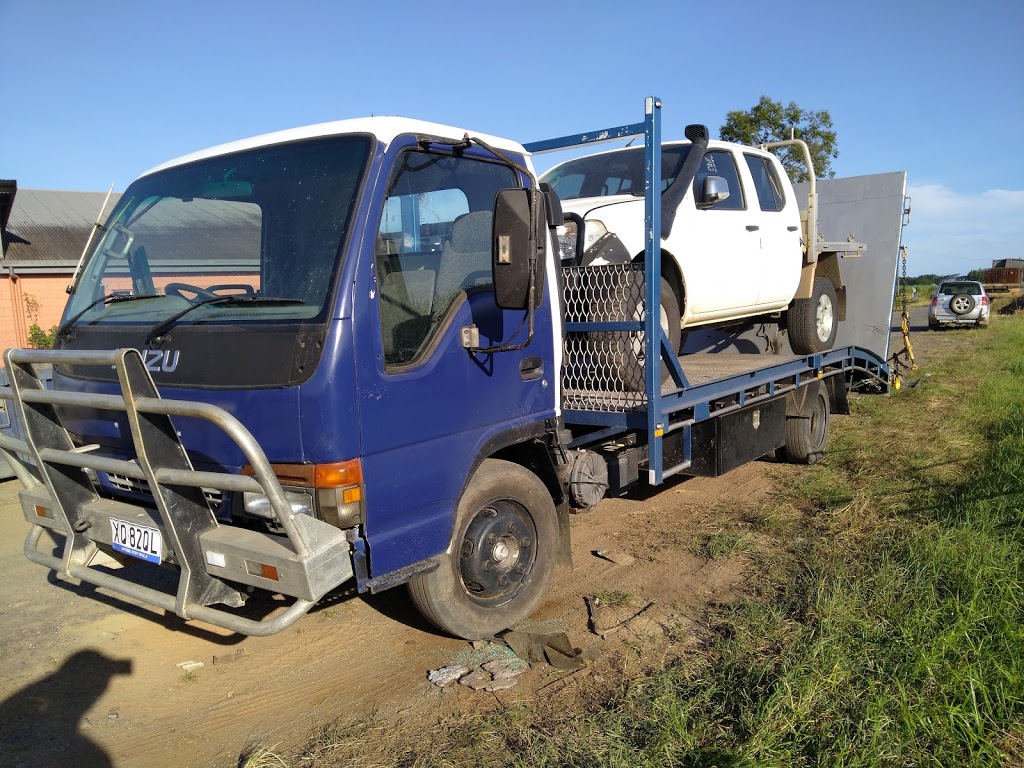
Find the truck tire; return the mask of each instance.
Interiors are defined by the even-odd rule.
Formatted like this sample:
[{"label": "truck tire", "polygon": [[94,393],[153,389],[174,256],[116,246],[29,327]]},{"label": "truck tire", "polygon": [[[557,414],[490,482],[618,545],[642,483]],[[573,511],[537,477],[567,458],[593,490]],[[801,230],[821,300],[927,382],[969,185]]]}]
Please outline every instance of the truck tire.
[{"label": "truck tire", "polygon": [[433,572],[416,576],[408,584],[409,593],[416,608],[430,623],[449,634],[469,640],[482,639],[525,621],[540,603],[550,581],[558,550],[558,527],[555,507],[549,492],[537,476],[519,465],[501,460],[487,459],[480,465],[459,502],[456,512],[452,541],[440,567]]},{"label": "truck tire", "polygon": [[837,299],[835,290],[829,278],[816,277],[814,281],[812,297],[808,299],[795,299],[788,311],[787,324],[790,346],[795,354],[811,354],[831,349],[835,341],[838,328]]},{"label": "truck tire", "polygon": [[[623,344],[618,351],[618,376],[625,390],[642,392],[644,388],[645,351],[639,339],[634,339],[631,343]],[[670,347],[678,353],[682,344],[680,321],[680,302],[667,279],[663,275],[660,279],[660,322],[668,337]],[[643,311],[643,301],[630,300],[629,318],[641,319]],[[663,386],[672,379],[667,369],[662,367],[661,382]]]},{"label": "truck tire", "polygon": [[787,417],[785,427],[785,454],[789,463],[810,465],[816,463],[824,454],[827,442],[830,411],[827,387],[821,386],[818,392],[809,417]]}]

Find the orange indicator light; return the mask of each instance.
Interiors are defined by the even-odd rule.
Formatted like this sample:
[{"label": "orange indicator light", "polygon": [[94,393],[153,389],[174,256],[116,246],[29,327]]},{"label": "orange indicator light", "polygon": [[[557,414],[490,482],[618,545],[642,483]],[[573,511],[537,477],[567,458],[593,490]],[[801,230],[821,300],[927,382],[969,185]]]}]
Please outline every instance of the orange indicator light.
[{"label": "orange indicator light", "polygon": [[278,569],[272,565],[264,564],[260,564],[261,572],[262,577],[271,580],[278,581],[279,579]]},{"label": "orange indicator light", "polygon": [[315,487],[320,488],[335,488],[361,484],[363,479],[359,460],[351,460],[332,464],[320,464],[315,467]]}]

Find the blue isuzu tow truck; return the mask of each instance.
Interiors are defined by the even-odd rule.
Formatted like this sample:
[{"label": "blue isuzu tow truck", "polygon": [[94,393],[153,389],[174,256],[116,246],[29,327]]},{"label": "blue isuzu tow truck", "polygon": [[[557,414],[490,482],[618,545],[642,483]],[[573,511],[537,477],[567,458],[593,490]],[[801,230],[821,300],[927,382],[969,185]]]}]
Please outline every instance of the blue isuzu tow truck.
[{"label": "blue isuzu tow truck", "polygon": [[[541,601],[556,566],[569,558],[569,513],[643,482],[656,486],[674,475],[717,475],[776,450],[798,462],[813,462],[825,448],[829,413],[846,410],[847,392],[864,381],[888,389],[888,331],[903,204],[902,174],[863,178],[817,207],[847,229],[895,217],[844,270],[845,318],[835,348],[811,354],[787,354],[778,316],[759,318],[760,325],[690,334],[682,357],[658,307],[664,267],[657,235],[662,229],[661,102],[649,97],[642,122],[530,145],[398,117],[350,120],[272,134],[195,153],[150,170],[126,189],[76,274],[54,350],[7,350],[8,387],[0,388],[24,426],[24,435],[0,434],[0,446],[22,483],[27,558],[57,572],[191,619],[254,636],[288,628],[328,592],[351,582],[364,594],[406,583],[415,606],[440,629],[465,638],[483,638],[525,620]],[[531,153],[643,135],[646,248],[623,263],[585,264],[586,221],[563,215],[560,199],[534,175]],[[255,616],[242,605],[255,589],[288,596],[291,605]],[[158,565],[177,570],[176,588],[164,591],[138,575]],[[698,169],[683,167],[671,183],[688,187]],[[852,200],[862,201],[859,224],[848,221]],[[811,264],[822,249],[805,242],[803,258]],[[38,373],[52,365],[52,388]],[[693,147],[707,140],[695,127]],[[707,186],[721,197],[721,178]]]}]

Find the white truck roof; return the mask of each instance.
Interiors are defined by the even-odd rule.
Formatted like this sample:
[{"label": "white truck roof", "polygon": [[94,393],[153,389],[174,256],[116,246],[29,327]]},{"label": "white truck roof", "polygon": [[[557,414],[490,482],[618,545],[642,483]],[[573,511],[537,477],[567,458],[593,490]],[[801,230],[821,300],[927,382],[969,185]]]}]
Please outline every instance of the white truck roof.
[{"label": "white truck roof", "polygon": [[368,117],[328,122],[274,132],[215,146],[182,156],[154,167],[143,173],[143,177],[168,168],[208,158],[265,146],[312,138],[346,134],[370,134],[386,145],[400,135],[409,134],[420,134],[458,140],[468,133],[479,138],[498,149],[527,155],[521,144],[503,138],[446,125],[402,117]]}]

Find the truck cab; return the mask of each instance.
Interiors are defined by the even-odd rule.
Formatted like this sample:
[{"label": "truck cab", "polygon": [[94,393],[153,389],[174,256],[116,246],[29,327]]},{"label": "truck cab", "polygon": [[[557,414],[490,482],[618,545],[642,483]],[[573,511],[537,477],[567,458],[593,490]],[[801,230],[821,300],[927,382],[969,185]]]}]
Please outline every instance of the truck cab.
[{"label": "truck cab", "polygon": [[[538,288],[530,320],[531,344],[520,352],[472,354],[463,345],[463,329],[473,328],[479,349],[526,337],[524,310],[498,307],[491,276],[495,201],[501,190],[523,190],[531,184],[530,160],[520,145],[495,137],[480,138],[490,149],[464,141],[466,130],[392,117],[335,122],[236,142],[170,161],[142,175],[126,190],[76,279],[57,338],[57,349],[70,356],[87,351],[133,348],[163,398],[215,405],[238,419],[265,453],[293,516],[303,516],[344,533],[343,552],[362,588],[377,574],[402,574],[404,579],[437,566],[435,558],[450,547],[456,504],[482,463],[513,455],[518,463],[551,464],[542,448],[558,417],[558,297]],[[54,366],[54,389],[81,394],[84,405],[62,407],[61,418],[77,450],[84,448],[93,456],[123,462],[136,454],[130,415],[92,405],[121,390],[116,366],[63,362]],[[173,428],[196,472],[254,475],[243,448],[214,423],[182,418]],[[266,493],[206,488],[203,495],[217,521],[272,537],[285,533]],[[129,504],[153,504],[147,480],[101,469],[92,474],[98,496]],[[504,557],[505,571],[528,582],[534,560]],[[180,558],[172,536],[164,535],[154,559]],[[555,286],[554,263],[545,252],[539,263]],[[507,598],[515,591],[495,583],[492,591]],[[445,472],[437,472],[438,456],[445,457]],[[256,574],[257,586],[276,586]],[[163,526],[142,521],[138,530]]]}]

